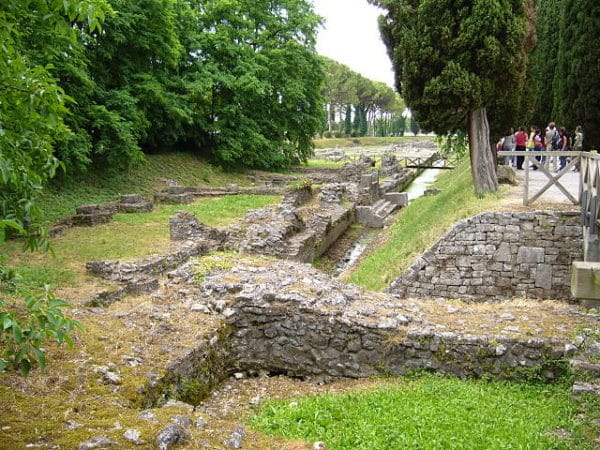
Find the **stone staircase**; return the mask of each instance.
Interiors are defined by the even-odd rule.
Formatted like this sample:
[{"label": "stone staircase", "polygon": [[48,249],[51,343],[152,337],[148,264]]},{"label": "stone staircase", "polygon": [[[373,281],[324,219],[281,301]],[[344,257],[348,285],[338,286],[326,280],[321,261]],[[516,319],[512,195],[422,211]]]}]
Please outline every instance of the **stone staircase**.
[{"label": "stone staircase", "polygon": [[582,344],[583,350],[575,358],[571,359],[570,364],[571,367],[578,376],[574,383],[572,389],[573,395],[579,395],[587,393],[591,394],[600,395],[600,341],[595,341],[591,342],[586,342]]},{"label": "stone staircase", "polygon": [[362,224],[374,228],[382,228],[385,224],[387,218],[397,209],[408,204],[408,199],[406,193],[387,193],[383,198],[378,200],[372,206],[357,206],[357,221]]}]

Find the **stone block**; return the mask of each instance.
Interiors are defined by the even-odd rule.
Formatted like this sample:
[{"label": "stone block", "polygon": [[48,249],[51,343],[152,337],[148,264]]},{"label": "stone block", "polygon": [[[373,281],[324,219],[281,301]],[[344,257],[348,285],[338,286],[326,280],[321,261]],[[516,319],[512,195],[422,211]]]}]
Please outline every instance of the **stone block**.
[{"label": "stone block", "polygon": [[578,261],[574,261],[572,265],[571,282],[571,292],[574,297],[578,299],[600,300],[600,263],[594,262]]},{"label": "stone block", "polygon": [[408,194],[404,192],[400,193],[401,192],[390,192],[385,194],[385,199],[389,201],[391,203],[398,206],[407,206],[408,204]]},{"label": "stone block", "polygon": [[372,207],[368,206],[356,206],[356,217],[358,222],[364,225],[374,228],[382,228],[384,225],[384,219],[374,214]]},{"label": "stone block", "polygon": [[154,195],[154,200],[159,203],[176,204],[189,204],[193,202],[194,198],[192,194],[190,193],[173,194],[167,193],[159,193]]},{"label": "stone block", "polygon": [[94,214],[98,213],[102,211],[102,209],[101,205],[97,204],[86,204],[88,205],[83,205],[76,207],[76,213],[81,215],[86,214]]},{"label": "stone block", "polygon": [[545,264],[539,264],[535,271],[535,285],[536,287],[548,290],[552,289],[552,266]]},{"label": "stone block", "polygon": [[520,247],[517,256],[517,264],[538,264],[544,262],[545,250],[539,247]]},{"label": "stone block", "polygon": [[120,202],[126,204],[141,203],[145,202],[145,200],[143,196],[139,194],[126,194],[121,196]]},{"label": "stone block", "polygon": [[510,167],[502,165],[498,165],[497,174],[498,182],[502,184],[506,184],[517,185],[516,173],[514,169]]},{"label": "stone block", "polygon": [[136,213],[151,212],[153,209],[153,203],[145,201],[140,203],[120,203],[120,211],[127,213]]},{"label": "stone block", "polygon": [[73,217],[73,224],[76,226],[93,226],[110,222],[113,217],[113,213],[109,212],[102,212],[98,212],[93,214],[78,214]]}]

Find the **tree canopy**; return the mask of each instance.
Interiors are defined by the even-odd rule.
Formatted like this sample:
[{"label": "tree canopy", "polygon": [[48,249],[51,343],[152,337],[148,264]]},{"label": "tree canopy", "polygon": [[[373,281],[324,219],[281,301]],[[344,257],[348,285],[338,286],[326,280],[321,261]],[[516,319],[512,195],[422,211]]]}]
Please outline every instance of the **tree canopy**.
[{"label": "tree canopy", "polygon": [[404,132],[404,121],[402,114],[405,108],[405,104],[397,93],[389,86],[384,83],[371,80],[352,70],[347,66],[331,59],[323,57],[326,76],[326,81],[322,93],[325,100],[328,115],[327,126],[327,134],[338,133],[347,135],[362,136],[369,134],[381,136],[395,134],[400,134]]},{"label": "tree canopy", "polygon": [[538,43],[531,56],[527,76],[525,102],[528,106],[526,113],[526,120],[534,124],[545,125],[552,120],[572,130],[578,125],[582,125],[585,134],[584,149],[598,149],[600,145],[600,129],[598,125],[598,119],[600,112],[600,67],[597,63],[600,59],[600,4],[592,0],[537,0],[537,29]]},{"label": "tree canopy", "polygon": [[395,69],[397,86],[423,128],[441,134],[469,130],[470,146],[475,188],[479,192],[492,191],[497,189],[486,111],[499,105],[497,99],[522,88],[526,60],[525,41],[527,18],[523,0],[482,1],[416,0],[371,0],[387,12],[380,20],[380,29]]}]

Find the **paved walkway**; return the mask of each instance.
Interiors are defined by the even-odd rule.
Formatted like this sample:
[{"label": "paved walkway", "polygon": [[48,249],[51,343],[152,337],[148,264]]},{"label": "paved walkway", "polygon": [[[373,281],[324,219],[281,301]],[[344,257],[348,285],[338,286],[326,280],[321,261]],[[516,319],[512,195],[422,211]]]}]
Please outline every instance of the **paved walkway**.
[{"label": "paved walkway", "polygon": [[[579,199],[580,172],[568,171],[558,179],[561,184],[575,199]],[[537,194],[546,184],[550,182],[549,178],[540,170],[536,171],[529,169],[529,186],[528,197],[531,198]],[[543,193],[541,197],[534,202],[533,206],[540,202],[547,203],[560,203],[572,205],[572,203],[562,191],[554,185]],[[524,192],[525,170],[516,170],[518,183],[517,190],[522,202]],[[553,177],[557,177],[558,174],[552,172]]]}]

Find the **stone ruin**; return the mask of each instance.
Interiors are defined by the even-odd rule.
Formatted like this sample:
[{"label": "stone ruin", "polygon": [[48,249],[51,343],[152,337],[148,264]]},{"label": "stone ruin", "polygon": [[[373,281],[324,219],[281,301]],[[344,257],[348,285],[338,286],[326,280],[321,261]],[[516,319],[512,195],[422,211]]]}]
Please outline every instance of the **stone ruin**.
[{"label": "stone ruin", "polygon": [[76,208],[76,215],[68,217],[60,221],[54,226],[50,232],[51,236],[57,236],[62,234],[69,228],[76,226],[94,226],[111,222],[115,213],[132,213],[149,212],[153,210],[153,204],[142,196],[138,194],[127,194],[122,196],[118,202],[111,202],[103,204],[93,204],[83,205]]},{"label": "stone ruin", "polygon": [[[287,192],[281,204],[250,212],[242,221],[224,230],[201,225],[194,216],[181,211],[169,220],[171,237],[177,250],[166,256],[153,256],[137,262],[99,261],[87,263],[88,271],[121,284],[118,291],[99,293],[89,303],[105,306],[125,295],[152,292],[169,311],[167,316],[205,314],[219,320],[214,333],[197,343],[197,348],[173,352],[172,359],[160,380],[154,378],[138,388],[147,405],[162,403],[192,378],[207,392],[235,371],[282,373],[295,376],[338,377],[360,377],[403,374],[413,370],[432,370],[464,377],[486,375],[503,379],[524,379],[533,374],[549,381],[561,375],[568,361],[593,380],[600,376],[598,332],[600,328],[599,316],[556,307],[549,315],[573,324],[580,333],[559,332],[554,321],[532,324],[533,336],[513,324],[518,320],[531,321],[525,315],[517,317],[510,313],[494,315],[473,325],[453,304],[439,304],[452,319],[442,324],[437,316],[426,311],[419,302],[407,297],[420,295],[456,298],[501,295],[551,296],[563,292],[563,270],[576,255],[575,227],[569,214],[534,213],[485,215],[458,225],[391,286],[391,293],[375,293],[338,282],[305,264],[323,252],[360,214],[358,209],[396,194],[391,190],[400,176],[378,182],[372,173],[362,173],[358,183],[338,182],[317,187],[307,186]],[[203,259],[194,258],[217,250],[242,254],[225,253],[203,266]],[[180,325],[172,320],[167,328],[176,334]],[[527,234],[535,233],[538,245],[527,241]],[[493,290],[494,282],[513,289]],[[503,276],[511,279],[504,285],[499,281]],[[588,385],[578,384],[578,389],[588,389]],[[592,381],[590,390],[599,389]],[[557,248],[562,239],[565,249]]]},{"label": "stone ruin", "polygon": [[389,291],[402,296],[426,298],[437,297],[495,300],[499,301],[517,297],[540,299],[557,299],[573,301],[570,289],[571,266],[573,261],[583,260],[583,239],[578,212],[536,211],[538,212],[487,213],[459,222],[446,235],[430,248],[397,280],[391,284]]}]

